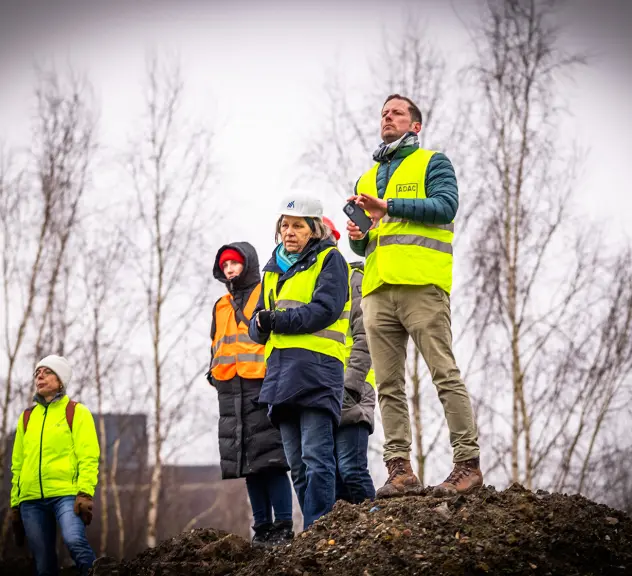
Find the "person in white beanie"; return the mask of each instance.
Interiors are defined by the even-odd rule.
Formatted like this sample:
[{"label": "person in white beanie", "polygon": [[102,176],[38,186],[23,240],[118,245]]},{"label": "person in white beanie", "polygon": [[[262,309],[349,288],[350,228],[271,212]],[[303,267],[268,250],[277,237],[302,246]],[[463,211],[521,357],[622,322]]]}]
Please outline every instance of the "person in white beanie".
[{"label": "person in white beanie", "polygon": [[34,374],[36,392],[33,399],[36,404],[22,413],[18,421],[12,457],[12,488],[11,492],[12,524],[16,544],[21,547],[26,540],[34,558],[37,575],[58,574],[58,561],[56,553],[56,523],[60,526],[63,539],[81,575],[86,576],[95,559],[95,555],[87,540],[85,527],[92,520],[92,501],[97,482],[100,451],[94,420],[88,408],[67,398],[66,390],[72,379],[72,369],[66,358],[51,354],[38,362]]}]

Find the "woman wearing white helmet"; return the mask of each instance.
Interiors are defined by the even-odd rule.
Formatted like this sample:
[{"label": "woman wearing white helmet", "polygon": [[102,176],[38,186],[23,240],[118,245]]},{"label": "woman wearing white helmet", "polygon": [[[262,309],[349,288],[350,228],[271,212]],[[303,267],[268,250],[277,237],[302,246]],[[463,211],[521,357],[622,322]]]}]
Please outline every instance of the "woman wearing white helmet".
[{"label": "woman wearing white helmet", "polygon": [[296,194],[282,201],[274,237],[278,244],[265,268],[261,295],[250,324],[250,338],[264,345],[267,367],[259,400],[268,404],[271,421],[280,428],[285,451],[306,528],[318,518],[331,510],[335,501],[336,462],[334,452],[334,430],[340,420],[344,383],[344,365],[350,305],[349,294],[349,275],[347,263],[329,237],[329,231],[322,221],[322,205],[318,199],[304,194]]}]

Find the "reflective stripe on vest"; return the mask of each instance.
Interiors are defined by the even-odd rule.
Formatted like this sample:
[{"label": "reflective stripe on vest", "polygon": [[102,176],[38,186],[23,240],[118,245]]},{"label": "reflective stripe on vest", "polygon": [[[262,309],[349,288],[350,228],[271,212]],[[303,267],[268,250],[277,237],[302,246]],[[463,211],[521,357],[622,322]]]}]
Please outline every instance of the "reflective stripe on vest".
[{"label": "reflective stripe on vest", "polygon": [[[310,267],[298,272],[283,282],[280,292],[276,293],[280,274],[272,272],[265,272],[263,281],[264,301],[266,309],[270,309],[271,305],[270,293],[275,301],[275,310],[284,310],[301,307],[312,302],[313,293],[325,259],[328,253],[338,248],[330,247],[319,253],[315,263]],[[349,298],[339,319],[324,329],[311,334],[301,334],[295,335],[271,333],[265,348],[266,361],[274,348],[302,348],[334,357],[344,363],[346,354],[346,335],[349,327],[350,305]],[[349,277],[346,282],[349,286]]]},{"label": "reflective stripe on vest", "polygon": [[[346,371],[352,350],[353,340],[351,326],[350,324],[349,327],[346,338],[346,355],[344,364],[345,366],[345,371]],[[373,368],[371,367],[368,373],[365,381],[369,383],[375,390],[376,385],[375,374]],[[354,271],[364,276],[363,270],[357,268],[351,269],[349,266],[350,274],[350,278]],[[352,293],[350,289],[350,297],[349,308],[351,308]]]},{"label": "reflective stripe on vest", "polygon": [[[369,240],[365,250],[365,265],[362,295],[366,296],[385,283],[390,284],[420,285],[433,284],[450,293],[452,285],[452,246],[454,234],[454,222],[444,225],[428,225],[386,215],[382,218],[377,227],[369,231],[368,236]],[[434,151],[419,149],[405,158],[391,176],[383,199],[396,198],[426,199],[425,182],[427,168]],[[378,197],[376,182],[378,163],[373,168],[361,176],[357,186],[357,193]]]},{"label": "reflective stripe on vest", "polygon": [[[454,233],[455,227],[453,221],[452,223],[443,225],[441,224],[426,224],[424,225],[430,228],[435,228],[443,230],[447,230]],[[380,220],[384,223],[408,223],[409,221],[408,219],[392,217],[387,214]]]},{"label": "reflective stripe on vest", "polygon": [[[265,375],[265,355],[264,346],[254,342],[248,335],[248,327],[241,322],[237,322],[234,310],[231,304],[232,295],[226,294],[218,302],[215,308],[215,319],[216,331],[212,346],[213,360],[211,366],[211,374],[216,380],[223,381],[231,380],[237,375],[243,378],[254,379],[262,379]],[[245,317],[249,320],[261,293],[260,283],[252,292],[243,311]]]}]

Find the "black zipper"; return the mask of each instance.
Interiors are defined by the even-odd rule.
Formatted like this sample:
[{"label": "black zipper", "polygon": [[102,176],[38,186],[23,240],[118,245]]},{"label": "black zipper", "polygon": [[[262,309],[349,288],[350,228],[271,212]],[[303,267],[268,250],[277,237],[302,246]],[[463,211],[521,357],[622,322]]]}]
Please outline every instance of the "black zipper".
[{"label": "black zipper", "polygon": [[46,406],[45,411],[41,432],[40,441],[40,445],[39,468],[39,479],[41,494],[41,498],[44,499],[43,485],[42,480],[42,463],[43,441],[43,435],[46,417],[47,415],[48,406]]},{"label": "black zipper", "polygon": [[390,177],[390,168],[391,160],[388,160],[387,164],[386,183],[385,181],[384,196],[386,193],[386,189],[388,186],[389,181]]}]

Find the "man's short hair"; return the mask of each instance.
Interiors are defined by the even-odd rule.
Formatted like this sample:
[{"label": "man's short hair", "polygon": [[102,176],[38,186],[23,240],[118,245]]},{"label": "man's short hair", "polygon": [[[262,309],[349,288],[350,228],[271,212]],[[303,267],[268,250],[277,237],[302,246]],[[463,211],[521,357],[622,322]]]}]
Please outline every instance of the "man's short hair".
[{"label": "man's short hair", "polygon": [[388,96],[385,101],[383,107],[390,101],[394,99],[397,99],[405,101],[408,103],[409,111],[411,118],[413,122],[418,122],[422,123],[422,115],[420,110],[416,104],[409,98],[396,93]]}]

